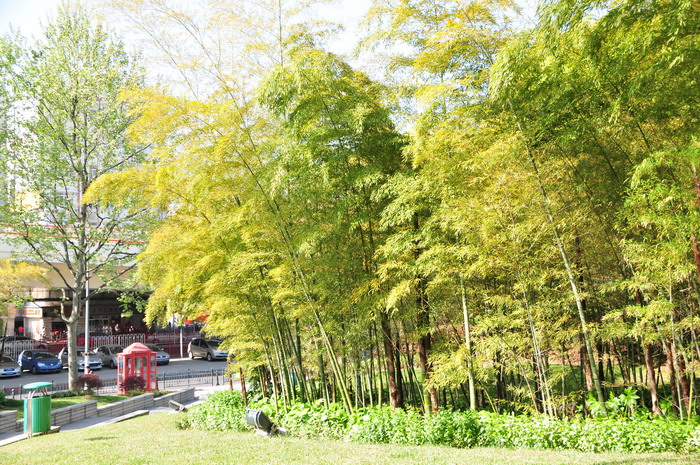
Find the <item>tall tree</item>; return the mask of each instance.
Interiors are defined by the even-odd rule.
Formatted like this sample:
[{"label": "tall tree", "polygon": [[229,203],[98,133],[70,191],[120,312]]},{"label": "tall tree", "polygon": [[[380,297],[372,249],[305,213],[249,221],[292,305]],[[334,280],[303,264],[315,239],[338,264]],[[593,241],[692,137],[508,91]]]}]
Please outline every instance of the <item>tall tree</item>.
[{"label": "tall tree", "polygon": [[72,304],[63,306],[60,317],[67,323],[68,336],[69,379],[71,383],[77,378],[76,347],[78,323],[87,299],[129,272],[144,235],[140,222],[144,217],[140,209],[97,207],[83,203],[83,197],[92,182],[102,174],[138,163],[143,154],[144,146],[133,146],[126,142],[125,132],[132,119],[118,97],[122,89],[140,86],[141,74],[135,60],[124,51],[123,44],[102,27],[91,22],[89,13],[83,6],[66,3],[59,7],[56,18],[46,26],[44,39],[29,47],[19,39],[7,39],[11,53],[1,58],[11,61],[11,66],[0,67],[9,106],[5,108],[6,133],[2,146],[0,169],[12,185],[14,197],[0,207],[2,222],[9,224],[15,234],[10,241],[26,256],[43,263],[56,272]]}]

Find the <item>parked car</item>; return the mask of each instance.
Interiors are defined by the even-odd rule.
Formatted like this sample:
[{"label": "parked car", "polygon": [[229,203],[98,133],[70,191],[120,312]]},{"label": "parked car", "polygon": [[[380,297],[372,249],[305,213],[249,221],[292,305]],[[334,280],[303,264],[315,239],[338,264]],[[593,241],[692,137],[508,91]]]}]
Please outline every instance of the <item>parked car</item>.
[{"label": "parked car", "polygon": [[[103,365],[101,357],[97,355],[92,350],[87,352],[89,359],[89,368],[92,370],[97,370],[102,369]],[[77,367],[79,371],[84,371],[85,367],[85,350],[78,350],[77,363]],[[67,348],[64,347],[60,352],[58,357],[63,365],[67,367],[68,365],[68,359]]]},{"label": "parked car", "polygon": [[57,356],[46,350],[25,350],[18,356],[18,361],[22,371],[26,370],[30,371],[34,374],[40,373],[59,372],[64,368]]},{"label": "parked car", "polygon": [[9,377],[20,376],[22,372],[20,365],[11,357],[7,355],[3,355],[0,361],[0,377]]},{"label": "parked car", "polygon": [[95,350],[95,354],[100,358],[104,366],[109,366],[110,368],[117,369],[117,354],[123,352],[123,347],[119,345],[103,345],[105,346],[100,346]]},{"label": "parked car", "polygon": [[157,365],[165,365],[169,364],[170,359],[170,355],[157,345],[153,344],[145,344],[148,348],[156,353],[156,359]]},{"label": "parked car", "polygon": [[229,353],[218,349],[221,341],[213,339],[194,338],[188,345],[188,354],[191,359],[198,357],[205,358],[209,361],[217,359],[226,359]]}]

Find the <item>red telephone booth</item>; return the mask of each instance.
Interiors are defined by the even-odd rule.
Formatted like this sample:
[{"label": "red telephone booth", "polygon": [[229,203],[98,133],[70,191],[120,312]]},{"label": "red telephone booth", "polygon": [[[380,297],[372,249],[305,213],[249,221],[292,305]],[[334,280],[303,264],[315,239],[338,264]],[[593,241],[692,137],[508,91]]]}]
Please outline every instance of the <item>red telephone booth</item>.
[{"label": "red telephone booth", "polygon": [[117,366],[118,370],[117,377],[117,382],[119,394],[126,394],[126,390],[123,385],[125,379],[134,376],[139,376],[145,380],[145,390],[150,391],[157,390],[157,372],[156,353],[141,343],[134,343],[129,346],[121,353],[117,354]]}]

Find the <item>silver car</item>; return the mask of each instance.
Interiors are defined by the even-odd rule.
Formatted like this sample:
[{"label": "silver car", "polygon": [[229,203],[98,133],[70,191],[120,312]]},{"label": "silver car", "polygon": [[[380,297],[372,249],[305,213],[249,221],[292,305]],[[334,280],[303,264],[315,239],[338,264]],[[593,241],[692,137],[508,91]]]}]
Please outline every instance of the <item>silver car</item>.
[{"label": "silver car", "polygon": [[115,369],[117,368],[117,355],[123,351],[123,347],[119,345],[106,345],[100,346],[95,350],[96,355],[101,358],[103,365]]},{"label": "silver car", "polygon": [[[101,358],[92,351],[87,352],[89,359],[89,368],[92,370],[98,370],[102,368],[103,364]],[[84,371],[85,367],[85,350],[78,350],[77,359],[77,367],[79,371]],[[64,367],[68,367],[68,358],[67,349],[63,348],[59,353],[58,357]]]},{"label": "silver car", "polygon": [[13,359],[7,355],[3,355],[0,361],[0,377],[9,377],[20,376],[22,372],[19,364]]},{"label": "silver car", "polygon": [[156,353],[156,361],[157,365],[167,365],[170,360],[170,355],[157,345],[153,344],[145,344],[149,349]]},{"label": "silver car", "polygon": [[209,362],[216,359],[225,360],[228,356],[228,352],[218,349],[221,341],[213,339],[194,338],[189,344],[188,349],[188,354],[191,359],[197,357],[206,358]]}]

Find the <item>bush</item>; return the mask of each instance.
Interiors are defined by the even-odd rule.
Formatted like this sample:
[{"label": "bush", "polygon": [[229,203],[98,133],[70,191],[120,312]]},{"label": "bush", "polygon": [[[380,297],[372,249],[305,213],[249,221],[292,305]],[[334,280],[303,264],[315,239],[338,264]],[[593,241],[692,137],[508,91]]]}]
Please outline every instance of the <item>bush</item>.
[{"label": "bush", "polygon": [[103,383],[101,379],[95,374],[85,374],[78,377],[75,382],[74,385],[77,389],[89,392],[90,393],[94,392],[94,391],[103,387]]},{"label": "bush", "polygon": [[[414,409],[398,410],[385,407],[363,408],[348,416],[341,404],[332,404],[328,407],[319,402],[313,404],[293,403],[288,410],[275,415],[272,403],[268,400],[262,400],[250,407],[261,409],[277,424],[289,430],[290,434],[303,437],[318,437],[353,440],[372,443],[389,443],[419,445],[428,444],[466,448],[478,446],[493,447],[549,449],[557,450],[572,449],[587,452],[619,451],[630,452],[700,451],[700,428],[695,423],[669,419],[652,419],[642,416],[628,418],[576,419],[559,420],[541,416],[507,415],[484,412],[465,412],[445,410],[424,416]],[[193,410],[180,426],[212,430],[249,430],[244,420],[244,409],[240,393],[233,391],[222,391],[209,397],[205,403]]]},{"label": "bush", "polygon": [[644,417],[622,418],[558,420],[540,417],[514,416],[500,415],[480,412],[482,431],[478,441],[478,446],[493,447],[519,447],[545,449],[573,449],[586,452],[621,451],[632,452],[649,452],[680,451],[693,447],[688,443],[696,426],[691,424],[673,419],[648,419]]},{"label": "bush", "polygon": [[360,411],[352,417],[350,429],[348,435],[349,439],[373,443],[391,443],[416,445],[425,444],[427,440],[423,430],[422,417],[416,410],[410,409],[406,411],[384,407],[382,408],[367,408]]},{"label": "bush", "polygon": [[146,382],[144,378],[139,376],[132,376],[125,378],[122,384],[123,389],[128,392],[129,391],[141,391],[141,392],[145,391],[146,386]]},{"label": "bush", "polygon": [[353,416],[351,428],[348,432],[348,438],[365,442],[378,443],[390,443],[419,445],[424,444],[443,445],[455,447],[473,447],[477,442],[481,428],[478,418],[471,413],[446,410],[438,413],[424,416],[417,411],[412,409],[405,411],[386,407],[365,409],[359,414]]},{"label": "bush", "polygon": [[208,396],[205,402],[191,409],[188,413],[186,419],[179,424],[180,428],[192,427],[203,430],[227,431],[229,430],[240,431],[244,431],[252,429],[245,421],[244,416],[245,410],[241,393],[237,391],[218,391]]},{"label": "bush", "polygon": [[293,403],[287,412],[281,412],[276,417],[272,408],[266,409],[264,402],[252,404],[250,408],[260,408],[276,423],[288,429],[293,429],[298,436],[311,438],[318,437],[333,439],[344,438],[348,427],[349,417],[341,404],[330,404],[327,408],[321,400],[313,404]]},{"label": "bush", "polygon": [[425,431],[427,442],[434,445],[443,445],[461,448],[470,448],[475,446],[481,433],[481,424],[477,416],[470,412],[466,412],[443,410],[436,414],[424,417]]},{"label": "bush", "polygon": [[0,390],[0,404],[4,404],[6,400],[6,392],[4,390]]}]

